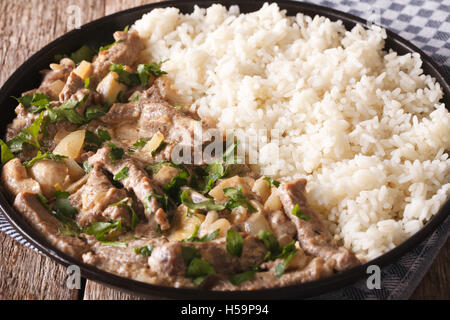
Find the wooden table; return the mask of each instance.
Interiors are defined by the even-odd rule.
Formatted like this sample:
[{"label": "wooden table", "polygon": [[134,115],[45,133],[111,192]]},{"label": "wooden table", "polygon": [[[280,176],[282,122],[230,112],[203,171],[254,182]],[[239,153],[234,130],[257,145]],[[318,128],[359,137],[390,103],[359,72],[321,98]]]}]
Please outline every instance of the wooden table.
[{"label": "wooden table", "polygon": [[[115,12],[154,1],[136,0],[74,0],[68,1],[48,0],[44,1],[36,0],[0,1],[0,87],[16,68],[35,52],[48,43],[71,29],[68,25],[67,10],[69,5],[78,5],[82,12],[81,25],[90,21]],[[0,299],[138,299],[140,298],[105,286],[89,280],[82,280],[82,290],[70,290],[65,287],[67,272],[64,267],[22,245],[0,231]],[[450,241],[447,242],[426,276],[413,295],[412,299],[450,299],[450,290],[448,278],[450,277]]]}]

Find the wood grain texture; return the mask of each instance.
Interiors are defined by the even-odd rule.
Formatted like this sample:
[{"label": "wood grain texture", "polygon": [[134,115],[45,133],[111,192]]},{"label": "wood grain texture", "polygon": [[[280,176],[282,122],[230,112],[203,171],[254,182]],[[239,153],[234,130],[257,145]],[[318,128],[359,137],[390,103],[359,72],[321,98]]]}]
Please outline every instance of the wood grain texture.
[{"label": "wood grain texture", "polygon": [[67,273],[66,268],[22,245],[8,236],[4,233],[0,231],[0,254],[1,258],[0,267],[0,300],[7,299],[24,299],[28,300],[47,299],[58,299],[73,300],[79,298],[79,290],[69,290],[66,285]]},{"label": "wood grain texture", "polygon": [[86,300],[146,300],[145,298],[135,295],[103,285],[93,281],[87,280],[83,299]]},{"label": "wood grain texture", "polygon": [[[135,0],[72,0],[68,1],[48,0],[17,0],[13,1],[0,1],[0,87],[15,69],[35,52],[45,45],[61,35],[71,30],[70,10],[69,6],[74,5],[79,7],[82,13],[80,23],[84,24],[109,14],[119,11],[155,1]],[[65,286],[66,269],[58,264],[11,239],[5,234],[0,231],[0,299],[100,299],[125,300],[142,298],[87,280],[85,285],[83,297],[78,290],[68,290]],[[450,275],[450,242],[447,242],[437,259],[412,297],[416,299],[450,299],[450,287],[448,279]]]}]

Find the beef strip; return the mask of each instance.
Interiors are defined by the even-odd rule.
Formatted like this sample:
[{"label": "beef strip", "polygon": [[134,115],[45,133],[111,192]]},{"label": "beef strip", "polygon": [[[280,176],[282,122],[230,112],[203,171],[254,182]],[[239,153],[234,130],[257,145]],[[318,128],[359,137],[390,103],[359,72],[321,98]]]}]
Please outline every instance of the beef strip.
[{"label": "beef strip", "polygon": [[127,197],[127,192],[123,189],[118,189],[114,187],[102,171],[100,167],[96,166],[90,170],[87,182],[76,192],[69,197],[69,199],[74,207],[78,209],[79,213],[77,216],[77,220],[80,225],[85,227],[97,221],[106,221],[112,219],[122,219],[122,224],[126,227],[130,227],[131,221],[129,209],[125,207],[109,207],[109,205],[117,202]]},{"label": "beef strip", "polygon": [[145,205],[147,218],[149,219],[149,223],[153,228],[153,233],[157,230],[158,224],[163,231],[171,228],[166,213],[160,206],[156,197],[149,197],[152,193],[163,194],[161,190],[155,185],[152,182],[142,167],[133,159],[124,157],[122,160],[112,160],[109,155],[112,149],[108,148],[102,148],[97,151],[97,153],[89,159],[89,164],[92,166],[98,166],[103,167],[114,175],[125,167],[128,167],[128,176],[120,181],[127,190],[133,191],[139,201],[140,201]]},{"label": "beef strip", "polygon": [[144,48],[144,43],[136,31],[132,30],[127,32],[118,31],[113,34],[116,43],[106,50],[101,51],[93,63],[92,62],[93,72],[91,78],[91,84],[94,86],[108,73],[111,63],[129,65],[127,66],[132,66],[136,63],[139,56],[139,52]]},{"label": "beef strip", "polygon": [[[330,232],[324,225],[320,219],[309,206],[306,200],[305,193],[306,179],[298,179],[292,182],[282,183],[278,189],[278,193],[286,214],[291,220],[297,228],[297,237],[304,251],[315,256],[321,257],[333,266],[333,268],[339,271],[358,265],[360,262],[351,251],[344,248],[339,248],[336,244]],[[300,206],[300,211],[307,215],[310,219],[306,221],[292,214],[293,209],[296,204]]]},{"label": "beef strip", "polygon": [[65,235],[61,233],[58,229],[61,223],[45,209],[34,193],[25,191],[18,194],[14,202],[14,206],[18,211],[22,213],[29,223],[35,227],[41,235],[45,237],[50,243],[60,250],[67,254],[76,258],[80,259],[82,254],[88,250],[88,248],[85,242],[79,238]]},{"label": "beef strip", "polygon": [[60,62],[58,69],[52,70],[42,70],[41,72],[43,75],[43,79],[39,87],[35,90],[32,91],[46,94],[48,96],[53,100],[58,100],[58,97],[54,95],[53,90],[49,89],[53,82],[60,80],[65,83],[72,71],[75,67],[75,63],[71,59],[67,58],[63,58]]},{"label": "beef strip", "polygon": [[214,290],[226,291],[233,290],[253,290],[271,288],[303,283],[319,279],[330,275],[333,273],[333,269],[321,258],[314,258],[308,265],[307,267],[302,269],[284,273],[281,277],[277,277],[273,271],[260,272],[256,273],[253,279],[243,282],[239,285],[235,286],[230,283],[228,279],[224,279],[211,288]]},{"label": "beef strip", "polygon": [[245,240],[241,257],[231,256],[226,249],[226,243],[224,239],[205,242],[170,242],[163,246],[160,246],[154,249],[149,261],[151,268],[161,274],[172,276],[184,276],[186,268],[182,255],[182,246],[190,246],[196,248],[200,253],[202,258],[210,262],[213,266],[217,274],[233,274],[249,270],[250,268],[263,262],[265,256],[267,252],[265,245],[258,239],[249,236]]},{"label": "beef strip", "polygon": [[[142,95],[139,101],[126,103],[117,103],[113,104],[108,113],[99,119],[104,123],[108,125],[119,126],[129,123],[134,124],[141,137],[146,137],[150,138],[159,131],[163,134],[164,140],[171,145],[164,150],[164,159],[171,159],[171,152],[175,145],[180,144],[186,147],[189,151],[194,151],[194,130],[198,129],[202,131],[202,136],[199,142],[200,146],[204,143],[211,140],[210,122],[196,120],[192,114],[175,108],[164,100],[156,84]],[[116,138],[123,140],[119,137]]]},{"label": "beef strip", "polygon": [[95,238],[88,236],[88,242],[91,246],[90,251],[84,254],[82,258],[85,263],[93,265],[99,268],[113,273],[122,276],[149,283],[158,283],[159,280],[156,273],[151,270],[148,264],[148,258],[140,254],[135,254],[134,249],[150,244],[157,245],[157,239],[150,240],[146,239],[141,239],[128,242],[126,248],[104,245],[95,240]]},{"label": "beef strip", "polygon": [[[282,210],[278,210],[276,211],[272,211],[267,214],[269,224],[273,232],[277,239],[281,239],[283,237],[287,237],[290,239],[296,239],[297,231],[295,225],[286,215]],[[285,240],[289,243],[290,241]]]},{"label": "beef strip", "polygon": [[70,99],[71,96],[76,93],[79,89],[83,89],[84,87],[84,80],[80,77],[73,71],[72,71],[68,77],[67,81],[60,94],[59,93],[59,98],[60,102],[64,102]]}]

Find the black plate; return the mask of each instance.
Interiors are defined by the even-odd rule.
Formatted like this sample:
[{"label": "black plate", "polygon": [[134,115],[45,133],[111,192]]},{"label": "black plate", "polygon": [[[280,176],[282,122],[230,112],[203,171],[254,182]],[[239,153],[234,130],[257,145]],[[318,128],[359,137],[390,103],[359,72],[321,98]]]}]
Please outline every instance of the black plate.
[{"label": "black plate", "polygon": [[[254,291],[214,292],[186,289],[178,289],[148,284],[117,276],[80,262],[56,249],[34,230],[18,212],[12,208],[5,193],[2,189],[0,193],[0,204],[3,214],[21,235],[46,255],[66,266],[73,264],[79,265],[83,276],[90,279],[137,294],[155,298],[216,299],[281,299],[310,297],[349,285],[366,275],[366,267],[373,264],[384,266],[391,263],[420,243],[436,229],[450,213],[450,200],[448,200],[440,210],[422,229],[399,246],[368,263],[323,279],[299,285]],[[47,45],[25,62],[8,80],[0,90],[0,104],[5,112],[0,121],[2,133],[15,116],[13,111],[17,103],[10,96],[19,96],[22,92],[37,87],[41,79],[38,71],[47,67],[54,59],[55,54],[68,53],[78,49],[81,45],[86,44],[98,46],[110,42],[114,31],[123,29],[126,25],[130,25],[145,13],[157,7],[177,7],[184,13],[192,12],[194,5],[206,7],[219,2],[227,6],[238,4],[242,12],[251,12],[259,9],[264,1],[247,0],[243,1],[232,0],[228,1],[173,1],[150,4],[120,12],[94,21],[66,34]],[[444,91],[443,101],[448,109],[450,105],[450,86],[445,78],[445,74],[431,59],[415,46],[392,32],[387,31],[386,48],[395,50],[400,54],[411,52],[417,52],[421,55],[424,73],[429,74],[437,79]],[[300,12],[312,16],[318,14],[334,20],[342,20],[348,30],[358,23],[366,25],[365,20],[339,11],[311,4],[289,1],[276,1],[282,9],[286,9],[289,16]]]}]

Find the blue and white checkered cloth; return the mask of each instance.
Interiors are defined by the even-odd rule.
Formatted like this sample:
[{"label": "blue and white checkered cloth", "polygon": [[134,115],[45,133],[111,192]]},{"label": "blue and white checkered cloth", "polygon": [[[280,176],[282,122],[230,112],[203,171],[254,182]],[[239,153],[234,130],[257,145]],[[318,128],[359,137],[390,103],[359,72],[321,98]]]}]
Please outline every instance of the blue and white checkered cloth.
[{"label": "blue and white checkered cloth", "polygon": [[[357,1],[346,0],[309,0],[308,2],[336,9],[374,22],[396,33],[410,41],[434,59],[446,71],[446,78],[450,78],[450,1],[434,0],[364,0]],[[382,280],[381,289],[368,290],[365,278],[348,287],[317,297],[319,299],[408,299],[422,279],[441,248],[446,242],[450,233],[450,216],[432,235],[413,250],[394,263],[382,269]],[[11,227],[0,213],[0,230],[12,237],[19,242],[36,250]],[[381,19],[377,22],[377,16]]]}]

